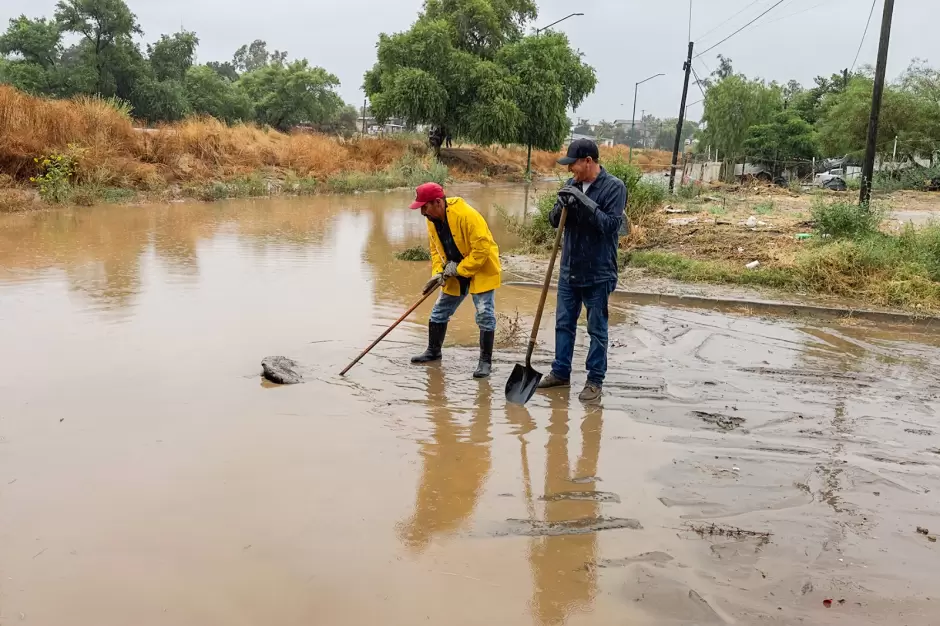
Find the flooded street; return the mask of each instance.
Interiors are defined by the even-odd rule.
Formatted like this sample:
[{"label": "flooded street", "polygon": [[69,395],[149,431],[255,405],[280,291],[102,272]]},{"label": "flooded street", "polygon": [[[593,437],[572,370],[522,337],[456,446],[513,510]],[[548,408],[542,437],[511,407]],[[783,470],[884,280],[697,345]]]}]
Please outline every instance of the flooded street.
[{"label": "flooded street", "polygon": [[[474,381],[478,333],[468,301],[452,323],[442,364],[416,368],[408,359],[425,348],[429,300],[343,379],[337,373],[415,300],[429,273],[428,264],[396,261],[393,253],[427,240],[423,217],[406,208],[413,192],[139,207],[103,207],[0,216],[0,609],[0,623],[69,626],[447,625],[940,624],[940,419],[940,333],[925,324],[895,327],[749,316],[746,311],[640,305],[612,298],[610,371],[603,401],[592,407],[577,402],[588,338],[578,335],[574,389],[537,395],[525,408],[505,404],[502,386],[525,346],[512,338],[515,319],[527,335],[539,293],[524,286],[505,286],[496,293],[500,327],[493,379]],[[522,215],[523,188],[470,186],[456,191],[486,216],[504,253],[515,245],[494,206]],[[277,387],[260,382],[260,360],[285,354],[300,363],[305,384]],[[549,371],[554,321],[552,294],[533,364]]]}]

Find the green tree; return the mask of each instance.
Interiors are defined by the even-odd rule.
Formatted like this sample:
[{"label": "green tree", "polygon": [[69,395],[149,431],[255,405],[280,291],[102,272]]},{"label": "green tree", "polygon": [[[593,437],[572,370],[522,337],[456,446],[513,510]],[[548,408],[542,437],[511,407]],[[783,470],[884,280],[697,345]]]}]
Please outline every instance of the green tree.
[{"label": "green tree", "polygon": [[189,107],[192,113],[200,115],[209,115],[228,123],[251,120],[253,116],[251,101],[248,96],[232,82],[221,76],[207,64],[191,67],[187,72],[185,78],[185,91]]},{"label": "green tree", "polygon": [[233,63],[229,62],[213,62],[215,61],[206,63],[206,66],[210,68],[220,76],[233,82],[238,79],[239,75]]},{"label": "green tree", "polygon": [[176,80],[166,80],[160,81],[148,76],[136,81],[132,93],[133,114],[137,118],[142,119],[151,124],[160,121],[178,121],[191,113],[185,90],[182,83]]},{"label": "green tree", "polygon": [[183,31],[170,35],[162,35],[158,41],[151,45],[147,45],[147,54],[154,74],[158,80],[171,80],[182,81],[189,69],[194,63],[195,53],[199,40],[195,33],[187,31]]},{"label": "green tree", "polygon": [[566,116],[567,109],[578,105],[594,87],[594,72],[569,48],[565,36],[550,33],[535,37],[522,37],[524,23],[535,16],[535,5],[528,0],[426,0],[424,11],[409,31],[392,35],[381,34],[378,45],[378,61],[366,75],[364,84],[373,112],[380,121],[398,116],[413,124],[423,123],[445,128],[451,133],[481,144],[501,142],[532,143],[539,148],[556,149],[566,136],[570,123]]},{"label": "green tree", "polygon": [[287,53],[275,50],[272,54],[268,52],[266,42],[262,40],[255,40],[251,44],[242,46],[234,53],[232,65],[237,72],[252,72],[272,64],[282,64],[286,61]]},{"label": "green tree", "polygon": [[596,80],[594,69],[582,62],[581,57],[570,48],[565,34],[550,32],[537,36],[523,38],[500,49],[497,56],[497,63],[506,69],[511,77],[514,89],[514,101],[521,113],[522,119],[515,136],[507,134],[499,139],[547,150],[557,150],[567,137],[571,125],[566,113],[570,109],[576,109],[595,88]]},{"label": "green tree", "polygon": [[742,75],[733,75],[722,79],[712,85],[706,93],[702,121],[705,126],[700,142],[718,151],[721,156],[733,161],[743,155],[745,139],[751,126],[769,123],[775,113],[782,109],[782,95],[779,86],[766,84],[759,80],[749,80]]},{"label": "green tree", "polygon": [[425,0],[424,11],[424,18],[430,21],[442,20],[454,27],[456,37],[454,44],[459,49],[486,59],[492,59],[503,45],[516,41],[522,37],[526,22],[537,18],[537,7],[534,0]]},{"label": "green tree", "polygon": [[338,78],[320,67],[311,67],[306,59],[285,64],[272,64],[242,75],[236,86],[252,101],[257,121],[285,131],[300,123],[318,124],[333,120],[343,106],[342,100],[334,90],[339,84]]},{"label": "green tree", "polygon": [[57,63],[62,50],[61,41],[61,31],[59,26],[56,22],[41,18],[32,20],[23,15],[17,18],[10,19],[8,29],[0,38],[0,55],[18,55],[23,61],[38,65],[45,69],[50,69]]},{"label": "green tree", "polygon": [[807,161],[819,155],[819,142],[817,132],[812,126],[793,111],[782,111],[775,114],[769,123],[750,126],[744,144],[749,160],[768,165],[772,168],[775,177],[786,167],[784,161]]},{"label": "green tree", "polygon": [[[134,15],[123,0],[61,0],[56,4],[55,18],[64,31],[80,34],[84,38],[85,50],[91,55],[97,78],[97,92],[111,96],[116,89],[114,83],[118,82],[114,75],[123,71],[127,66],[126,62],[132,55],[128,48],[133,47],[132,35],[142,33]],[[120,67],[121,62],[125,62],[125,67]]]},{"label": "green tree", "polygon": [[[893,147],[894,138],[898,137],[900,158],[929,157],[940,147],[940,106],[935,102],[910,91],[905,91],[895,86],[887,86],[883,97],[879,128],[879,152],[890,153]],[[861,156],[865,151],[873,86],[873,82],[868,78],[854,77],[846,91],[837,95],[818,126],[822,146],[828,155],[844,155]]]}]

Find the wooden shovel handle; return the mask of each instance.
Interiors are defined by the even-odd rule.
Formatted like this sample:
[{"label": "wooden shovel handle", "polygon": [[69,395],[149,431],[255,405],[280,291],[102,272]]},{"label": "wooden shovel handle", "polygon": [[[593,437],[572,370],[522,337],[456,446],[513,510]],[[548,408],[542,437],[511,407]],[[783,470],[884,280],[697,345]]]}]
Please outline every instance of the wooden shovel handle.
[{"label": "wooden shovel handle", "polygon": [[547,296],[548,290],[550,286],[555,262],[560,245],[567,216],[568,207],[563,205],[552,252],[547,269],[538,307],[536,313],[526,355],[526,366],[531,368],[531,357],[535,347],[538,332]]}]

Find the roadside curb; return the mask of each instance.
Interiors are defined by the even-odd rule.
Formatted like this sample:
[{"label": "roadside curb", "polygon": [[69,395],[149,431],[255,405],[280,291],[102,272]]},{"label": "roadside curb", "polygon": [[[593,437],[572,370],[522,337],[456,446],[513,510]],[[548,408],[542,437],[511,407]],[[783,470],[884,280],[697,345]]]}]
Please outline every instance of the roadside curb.
[{"label": "roadside curb", "polygon": [[[919,315],[901,312],[892,312],[834,307],[786,302],[754,300],[687,295],[664,294],[652,292],[618,289],[613,293],[630,302],[647,305],[655,304],[678,306],[690,306],[703,308],[730,307],[734,308],[747,307],[758,313],[769,313],[787,315],[797,315],[802,314],[830,318],[853,318],[884,323],[901,323],[927,327],[940,323],[940,317]],[[511,286],[541,288],[542,284],[528,281],[510,281],[503,284]],[[556,283],[552,283],[552,289],[556,288]]]}]

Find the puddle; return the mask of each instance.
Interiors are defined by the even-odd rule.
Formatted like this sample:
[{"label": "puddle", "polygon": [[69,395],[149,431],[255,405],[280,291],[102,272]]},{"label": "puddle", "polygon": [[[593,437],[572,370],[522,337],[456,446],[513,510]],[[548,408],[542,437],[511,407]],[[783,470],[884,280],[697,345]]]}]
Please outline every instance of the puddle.
[{"label": "puddle", "polygon": [[[525,407],[506,406],[502,386],[525,346],[511,343],[496,350],[493,379],[474,381],[478,333],[471,305],[462,307],[449,329],[442,363],[414,368],[408,358],[424,349],[429,301],[341,380],[337,373],[416,300],[429,272],[427,264],[394,261],[394,252],[426,241],[425,224],[407,207],[412,193],[406,192],[140,207],[107,207],[0,216],[0,480],[0,566],[4,614],[37,624],[85,625],[259,623],[410,626],[417,623],[573,625],[699,623],[939,623],[935,592],[936,545],[896,531],[937,525],[940,453],[935,437],[940,400],[940,338],[928,327],[750,315],[743,307],[671,306],[614,298],[606,395],[598,406],[577,402],[588,338],[578,333],[573,389],[538,395]],[[509,185],[455,189],[484,212],[503,250],[515,244],[495,214],[497,204],[520,216],[524,190]],[[538,298],[531,288],[507,286],[497,294],[497,308],[528,329]],[[289,355],[304,384],[282,386],[260,383],[261,360],[268,355]],[[533,362],[544,372],[553,355],[553,302],[550,296]],[[821,599],[834,597],[847,602],[826,610]]]}]

